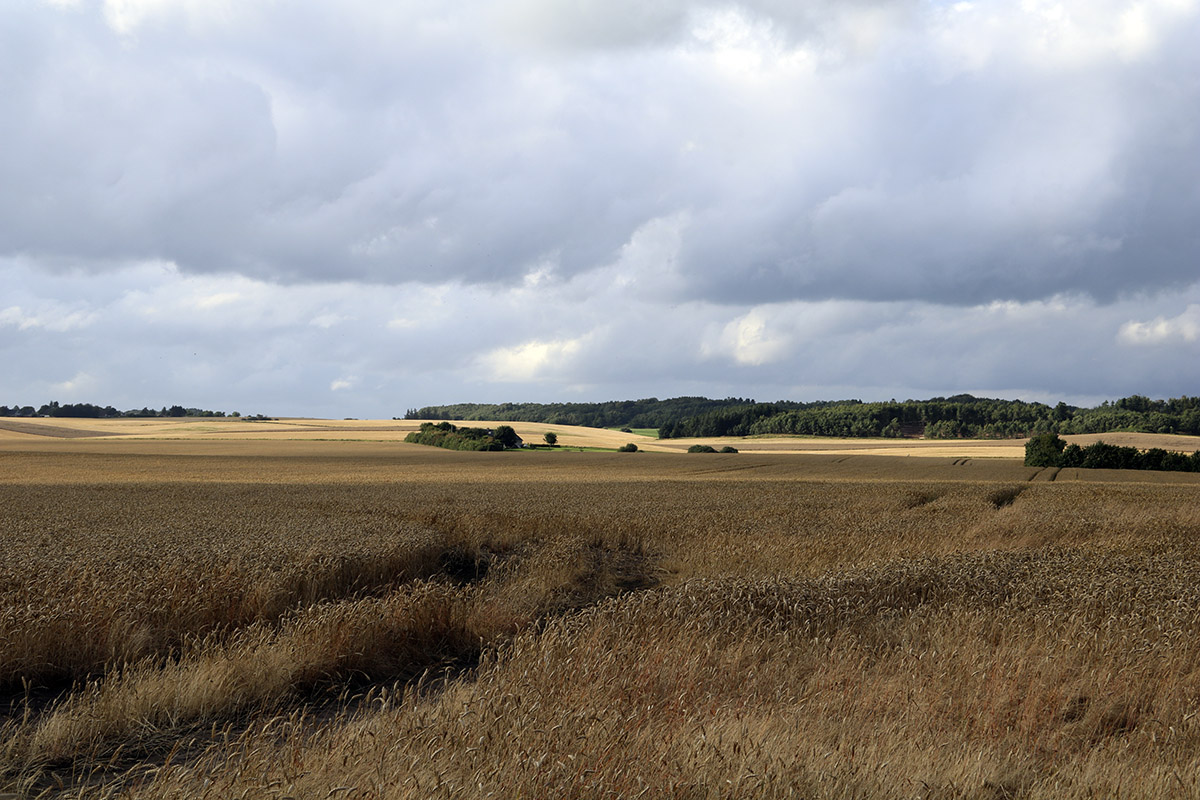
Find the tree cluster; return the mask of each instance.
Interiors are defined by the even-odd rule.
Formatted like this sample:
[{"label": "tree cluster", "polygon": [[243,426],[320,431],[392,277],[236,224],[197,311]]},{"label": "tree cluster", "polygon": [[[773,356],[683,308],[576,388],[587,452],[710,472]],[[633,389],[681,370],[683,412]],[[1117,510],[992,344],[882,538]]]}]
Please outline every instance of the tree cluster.
[{"label": "tree cluster", "polygon": [[462,451],[499,451],[521,447],[523,442],[511,426],[504,425],[491,429],[468,427],[458,427],[448,422],[432,423],[422,423],[419,430],[408,434],[405,439],[406,442]]},{"label": "tree cluster", "polygon": [[1082,447],[1074,443],[1068,444],[1056,434],[1041,434],[1031,438],[1026,445],[1025,466],[1041,467],[1153,470],[1167,471],[1200,472],[1200,449],[1190,455],[1158,448],[1152,448],[1144,451],[1137,448],[1111,445],[1101,441]]},{"label": "tree cluster", "polygon": [[694,417],[677,420],[659,427],[660,438],[766,435],[779,434],[848,437],[886,437],[919,436],[937,439],[974,438],[1021,438],[1042,433],[1101,433],[1119,430],[1161,433],[1200,434],[1200,398],[1183,397],[1166,401],[1153,401],[1139,395],[1089,409],[1079,408],[1060,403],[1053,407],[1039,403],[958,395],[921,401],[874,403],[847,401],[787,408],[780,404],[760,404],[715,409]]}]

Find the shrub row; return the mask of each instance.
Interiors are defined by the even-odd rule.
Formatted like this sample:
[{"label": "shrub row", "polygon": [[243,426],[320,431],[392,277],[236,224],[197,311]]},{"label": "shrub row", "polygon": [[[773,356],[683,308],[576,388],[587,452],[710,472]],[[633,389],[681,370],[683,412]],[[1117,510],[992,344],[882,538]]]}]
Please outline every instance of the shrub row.
[{"label": "shrub row", "polygon": [[1025,465],[1039,467],[1066,467],[1200,472],[1200,449],[1191,455],[1157,448],[1153,448],[1143,451],[1138,448],[1112,445],[1100,441],[1085,447],[1067,443],[1056,434],[1042,434],[1031,438],[1026,446]]}]

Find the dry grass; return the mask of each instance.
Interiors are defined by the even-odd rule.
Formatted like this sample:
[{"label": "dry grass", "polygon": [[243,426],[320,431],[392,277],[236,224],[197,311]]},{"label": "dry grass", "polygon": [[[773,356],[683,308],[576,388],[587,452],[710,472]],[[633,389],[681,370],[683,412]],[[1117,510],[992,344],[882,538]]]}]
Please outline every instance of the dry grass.
[{"label": "dry grass", "polygon": [[[195,774],[217,776],[208,789],[217,797],[252,786],[254,792],[320,796],[341,785],[361,796],[416,797],[502,796],[807,797],[1178,797],[1194,791],[1200,728],[1195,719],[1195,642],[1143,641],[1146,626],[1130,613],[1140,590],[1128,576],[1157,565],[1060,553],[1046,559],[1020,554],[924,561],[818,580],[692,581],[667,591],[627,595],[520,636],[485,662],[473,681],[453,681],[433,699],[412,691],[341,726],[323,729],[288,751],[292,769],[273,767],[279,744],[270,737],[245,736],[231,770],[223,752],[164,776],[153,790],[182,797],[196,789]],[[1195,625],[1195,591],[1170,584],[1157,599],[1176,602],[1168,624]],[[1122,612],[1113,621],[1102,608],[1114,601]]]},{"label": "dry grass", "polygon": [[0,525],[6,544],[0,586],[0,792],[95,797],[791,797],[816,798],[1195,797],[1200,789],[1200,485],[1195,476],[1049,473],[1002,460],[740,454],[736,456],[461,454],[376,443],[283,443],[222,452],[230,443],[128,442],[76,439],[0,455]]}]

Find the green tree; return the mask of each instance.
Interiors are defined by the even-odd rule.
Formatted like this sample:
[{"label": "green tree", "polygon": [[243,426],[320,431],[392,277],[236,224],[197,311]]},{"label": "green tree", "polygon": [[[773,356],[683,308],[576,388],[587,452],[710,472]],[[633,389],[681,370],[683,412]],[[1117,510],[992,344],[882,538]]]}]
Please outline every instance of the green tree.
[{"label": "green tree", "polygon": [[546,444],[550,446],[556,446],[558,438],[556,433],[552,432],[546,432],[543,437]]},{"label": "green tree", "polygon": [[505,448],[518,448],[523,444],[523,440],[519,437],[511,426],[505,425],[500,425],[492,433],[493,438]]},{"label": "green tree", "polygon": [[1060,456],[1067,443],[1055,434],[1040,434],[1030,438],[1026,445],[1025,465],[1039,467],[1060,466]]},{"label": "green tree", "polygon": [[1084,449],[1077,444],[1071,443],[1065,447],[1059,459],[1059,466],[1064,468],[1073,467],[1081,467],[1083,462],[1084,455]]}]

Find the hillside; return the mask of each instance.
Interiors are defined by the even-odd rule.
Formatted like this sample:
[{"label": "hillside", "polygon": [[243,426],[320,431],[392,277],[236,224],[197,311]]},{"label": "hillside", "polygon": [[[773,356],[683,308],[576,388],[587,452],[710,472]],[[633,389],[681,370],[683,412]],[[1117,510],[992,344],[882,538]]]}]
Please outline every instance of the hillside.
[{"label": "hillside", "polygon": [[662,439],[722,436],[783,435],[947,439],[1016,439],[1039,433],[1074,435],[1122,431],[1148,433],[1200,435],[1200,398],[1187,396],[1159,401],[1136,395],[1090,408],[978,397],[965,394],[930,399],[864,403],[860,400],[761,403],[737,398],[718,400],[696,397],[594,403],[533,404],[463,404],[410,409],[405,419],[485,420],[539,422],[600,427],[657,428]]}]

